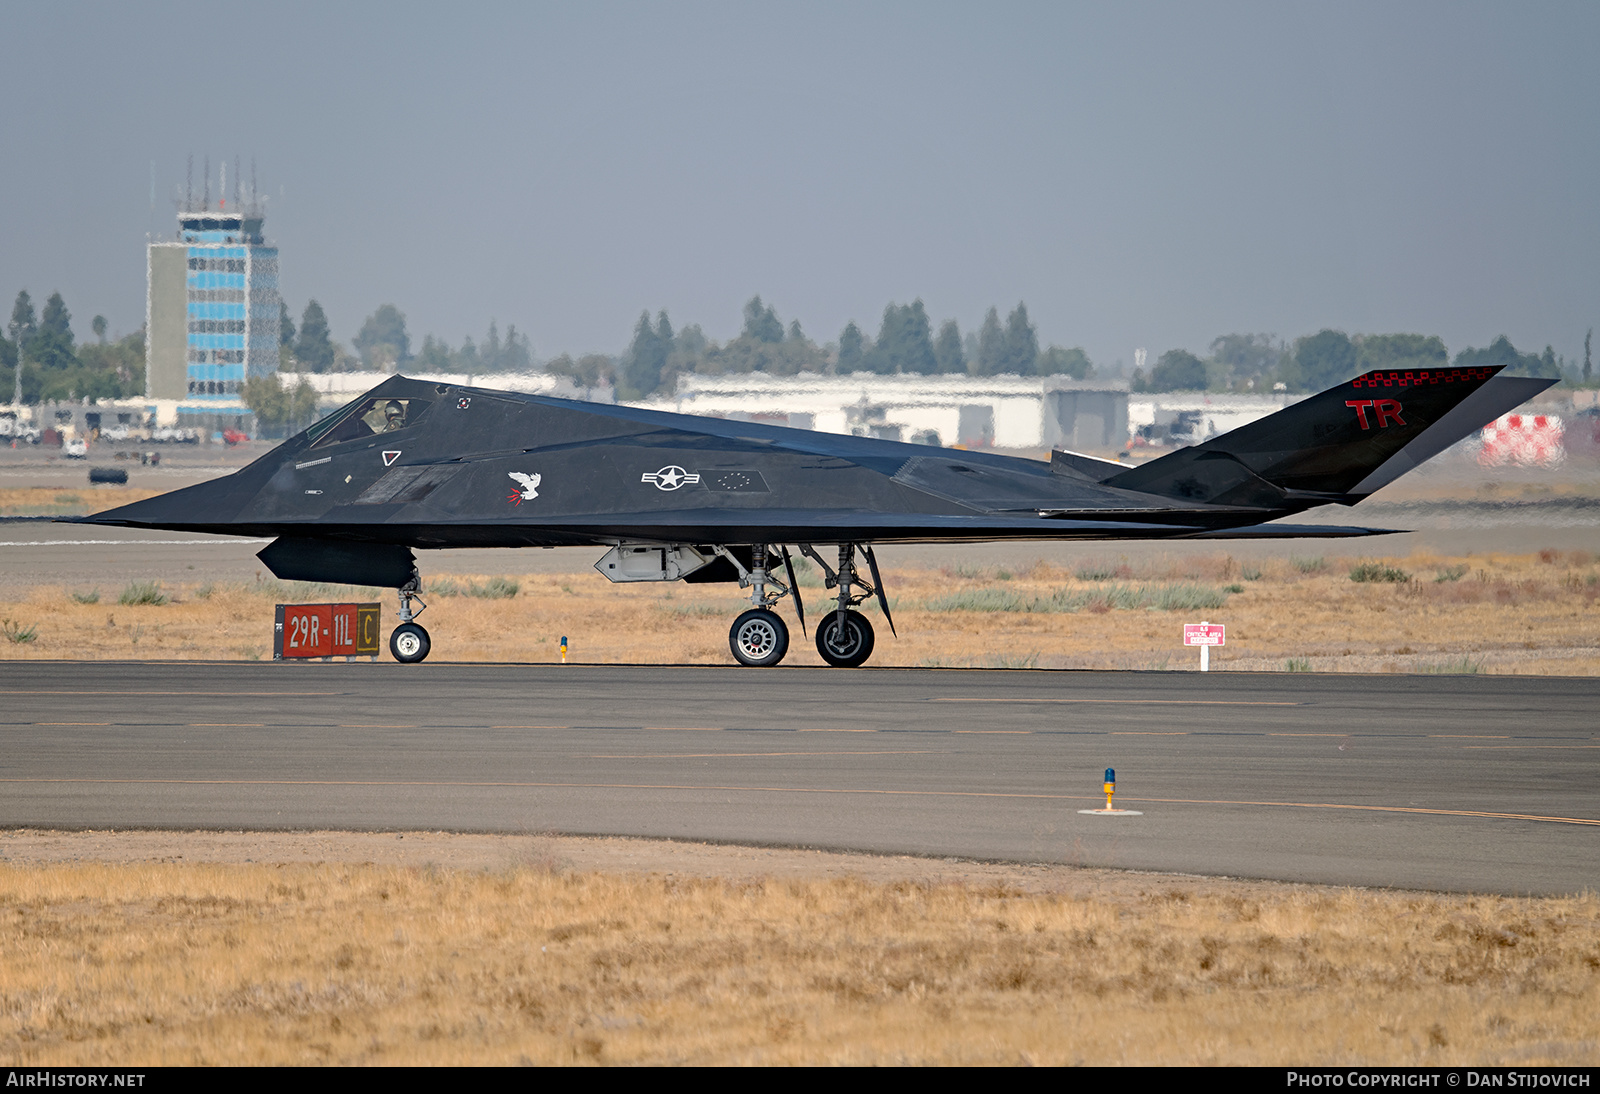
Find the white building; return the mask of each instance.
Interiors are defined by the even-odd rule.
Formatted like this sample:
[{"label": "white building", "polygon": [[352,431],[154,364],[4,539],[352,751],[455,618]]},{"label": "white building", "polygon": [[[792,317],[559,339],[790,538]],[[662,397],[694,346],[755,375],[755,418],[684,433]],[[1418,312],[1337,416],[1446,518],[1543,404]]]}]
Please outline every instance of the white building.
[{"label": "white building", "polygon": [[749,373],[718,376],[680,375],[675,396],[640,405],[679,412],[927,444],[1030,449],[1053,447],[1116,449],[1125,446],[1127,435],[1127,394],[1124,387],[1112,383],[1059,378],[878,375],[863,372],[840,376],[807,374],[785,377]]},{"label": "white building", "polygon": [[1128,423],[1131,443],[1156,447],[1197,443],[1260,419],[1305,399],[1309,395],[1284,393],[1244,394],[1193,392],[1136,393],[1128,398]]}]

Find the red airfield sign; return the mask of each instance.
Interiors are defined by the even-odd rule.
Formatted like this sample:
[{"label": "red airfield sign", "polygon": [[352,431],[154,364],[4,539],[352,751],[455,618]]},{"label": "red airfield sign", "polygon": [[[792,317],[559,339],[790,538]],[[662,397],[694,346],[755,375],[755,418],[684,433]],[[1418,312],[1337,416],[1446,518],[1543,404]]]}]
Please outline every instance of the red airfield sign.
[{"label": "red airfield sign", "polygon": [[376,603],[315,604],[277,605],[274,635],[274,659],[313,658],[340,656],[375,656],[379,653],[380,605]]},{"label": "red airfield sign", "polygon": [[1200,624],[1184,624],[1184,645],[1189,646],[1225,646],[1225,625],[1219,624],[1200,623]]}]

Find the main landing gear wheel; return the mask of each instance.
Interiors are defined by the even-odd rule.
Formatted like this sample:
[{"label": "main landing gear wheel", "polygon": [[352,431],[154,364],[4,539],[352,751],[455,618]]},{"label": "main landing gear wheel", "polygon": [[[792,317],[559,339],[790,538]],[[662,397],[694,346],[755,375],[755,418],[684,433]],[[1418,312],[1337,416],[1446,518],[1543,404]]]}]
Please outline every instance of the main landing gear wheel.
[{"label": "main landing gear wheel", "polygon": [[391,653],[399,663],[418,663],[426,658],[430,650],[430,641],[428,633],[421,625],[408,622],[396,627],[391,635],[390,644]]},{"label": "main landing gear wheel", "polygon": [[851,668],[859,666],[868,660],[874,648],[875,634],[870,622],[855,610],[844,613],[844,622],[841,628],[838,611],[827,613],[816,629],[816,647],[823,660],[831,666]]},{"label": "main landing gear wheel", "polygon": [[789,642],[788,627],[777,614],[767,609],[751,609],[738,616],[730,629],[729,640],[732,653],[743,666],[764,667],[777,665],[786,655]]}]

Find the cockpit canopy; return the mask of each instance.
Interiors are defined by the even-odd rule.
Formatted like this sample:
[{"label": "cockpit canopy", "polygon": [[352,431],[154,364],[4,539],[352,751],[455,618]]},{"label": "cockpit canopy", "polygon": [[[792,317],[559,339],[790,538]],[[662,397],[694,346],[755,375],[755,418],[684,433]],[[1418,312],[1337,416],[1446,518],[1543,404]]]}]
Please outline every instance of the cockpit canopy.
[{"label": "cockpit canopy", "polygon": [[432,401],[404,398],[374,398],[359,401],[341,412],[312,427],[310,431],[314,438],[311,448],[322,448],[383,434],[395,433],[418,424]]}]

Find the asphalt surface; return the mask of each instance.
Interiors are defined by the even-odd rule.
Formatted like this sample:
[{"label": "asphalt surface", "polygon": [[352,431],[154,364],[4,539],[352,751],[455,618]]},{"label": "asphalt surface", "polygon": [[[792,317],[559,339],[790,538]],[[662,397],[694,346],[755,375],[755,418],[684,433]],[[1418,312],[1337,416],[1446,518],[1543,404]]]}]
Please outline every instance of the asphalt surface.
[{"label": "asphalt surface", "polygon": [[[1600,735],[1595,718],[1600,682],[1585,679],[925,670],[859,670],[357,663],[310,664],[0,662],[0,826],[214,829],[428,829],[630,835],[1098,866],[1340,884],[1537,894],[1576,892],[1600,884]],[[1105,766],[1118,770],[1116,804],[1142,816],[1091,816]]]}]

